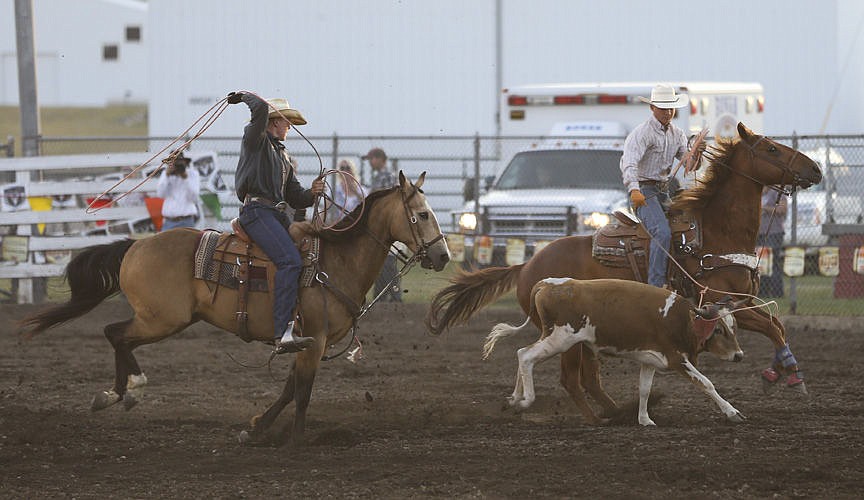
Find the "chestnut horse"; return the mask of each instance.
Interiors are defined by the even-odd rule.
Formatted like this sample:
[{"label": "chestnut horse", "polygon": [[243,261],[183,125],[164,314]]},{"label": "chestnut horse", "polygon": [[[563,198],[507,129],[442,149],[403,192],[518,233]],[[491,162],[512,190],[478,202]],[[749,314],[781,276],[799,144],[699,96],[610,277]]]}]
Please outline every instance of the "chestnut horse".
[{"label": "chestnut horse", "polygon": [[[132,318],[106,326],[104,332],[115,351],[115,381],[111,391],[97,393],[92,408],[97,411],[120,401],[128,409],[135,404],[135,398],[128,390],[145,384],[146,380],[132,352],[136,347],[162,340],[200,320],[237,334],[237,291],[222,286],[214,296],[207,282],[193,278],[194,256],[202,232],[188,229],[176,229],[136,241],[128,240],[92,247],[77,255],[65,269],[72,296],[67,303],[52,306],[23,319],[20,324],[31,335],[86,313],[108,297],[122,290],[134,312]],[[289,402],[296,401],[291,439],[298,443],[302,438],[315,375],[327,347],[343,339],[355,323],[368,291],[379,274],[391,245],[396,241],[403,242],[414,254],[410,263],[419,261],[422,267],[441,271],[451,256],[436,217],[421,189],[426,172],[412,185],[400,171],[398,187],[371,193],[365,201],[333,228],[320,231],[322,246],[318,262],[317,286],[300,288],[300,301],[303,335],[316,338],[312,346],[296,355],[281,396],[263,414],[252,419],[252,430],[241,433],[241,441],[259,439]],[[272,297],[267,293],[249,293],[247,306],[248,316],[247,335],[258,341],[269,342],[273,340]]]},{"label": "chestnut horse", "polygon": [[[720,143],[709,154],[711,161],[700,184],[683,192],[672,201],[672,208],[692,213],[701,222],[703,243],[700,251],[678,262],[698,283],[688,283],[679,292],[697,301],[717,302],[725,293],[755,294],[758,289],[758,272],[755,265],[755,247],[760,220],[761,192],[764,185],[791,185],[793,189],[806,188],[821,181],[822,173],[814,161],[795,150],[753,133],[739,122],[738,129],[740,140]],[[437,293],[432,302],[426,320],[427,328],[435,334],[467,321],[476,311],[496,300],[515,286],[519,303],[527,315],[531,288],[536,282],[548,277],[570,277],[578,279],[614,278],[637,280],[629,267],[607,267],[592,257],[592,235],[564,237],[552,242],[525,263],[507,267],[493,267],[471,272],[462,271],[451,279],[451,284]],[[734,314],[741,328],[761,332],[775,345],[775,357],[771,366],[762,372],[766,382],[774,383],[785,373],[787,386],[806,393],[802,374],[786,342],[785,329],[779,320],[761,308],[740,310]],[[561,383],[576,401],[583,386],[608,413],[618,408],[601,387],[597,357],[575,345],[561,357]],[[694,297],[694,292],[701,292],[704,286],[710,287],[702,297]],[[538,327],[537,318],[531,318]]]}]

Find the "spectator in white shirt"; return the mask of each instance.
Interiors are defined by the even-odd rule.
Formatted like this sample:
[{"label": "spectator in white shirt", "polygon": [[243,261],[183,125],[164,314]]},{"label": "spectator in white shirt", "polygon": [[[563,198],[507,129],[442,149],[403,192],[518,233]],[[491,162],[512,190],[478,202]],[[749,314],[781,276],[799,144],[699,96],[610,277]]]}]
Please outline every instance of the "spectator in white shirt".
[{"label": "spectator in white shirt", "polygon": [[198,217],[198,203],[200,184],[200,176],[195,168],[188,168],[192,161],[180,152],[161,174],[157,186],[157,196],[164,199],[161,212],[163,218],[162,231],[180,227],[195,227]]},{"label": "spectator in white shirt", "polygon": [[336,222],[348,214],[362,202],[365,196],[365,189],[360,183],[358,170],[355,163],[350,159],[344,158],[339,160],[337,168],[342,173],[334,176],[333,201],[329,204],[326,219],[328,225]]}]

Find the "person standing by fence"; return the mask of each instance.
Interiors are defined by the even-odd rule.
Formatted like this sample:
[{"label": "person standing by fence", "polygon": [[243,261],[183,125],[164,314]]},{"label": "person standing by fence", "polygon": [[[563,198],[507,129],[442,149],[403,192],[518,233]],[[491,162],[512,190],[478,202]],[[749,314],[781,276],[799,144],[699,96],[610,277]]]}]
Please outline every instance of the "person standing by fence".
[{"label": "person standing by fence", "polygon": [[769,275],[761,275],[758,296],[766,298],[784,297],[784,288],[782,268],[780,255],[785,234],[784,226],[788,207],[787,197],[768,186],[764,186],[762,194],[761,203],[761,216],[757,246],[771,248],[772,262]]},{"label": "person standing by fence", "polygon": [[[381,297],[381,302],[402,302],[401,291],[401,279],[396,268],[396,258],[392,251],[388,254],[381,272],[375,283],[374,291],[376,298],[383,290],[387,290]],[[387,156],[383,149],[375,147],[371,149],[365,157],[368,161],[372,170],[371,179],[371,191],[391,188],[397,184],[396,177],[387,167]]]},{"label": "person standing by fence", "polygon": [[365,190],[360,181],[358,169],[353,161],[347,158],[343,158],[338,161],[337,170],[342,173],[334,175],[333,200],[328,207],[326,217],[327,224],[333,224],[347,215],[362,202],[365,196]]},{"label": "person standing by fence", "polygon": [[200,186],[200,177],[196,168],[188,168],[191,162],[190,158],[185,157],[181,151],[166,168],[162,170],[157,186],[157,197],[164,199],[161,210],[162,222],[161,231],[182,227],[195,227],[199,215],[198,202]]}]

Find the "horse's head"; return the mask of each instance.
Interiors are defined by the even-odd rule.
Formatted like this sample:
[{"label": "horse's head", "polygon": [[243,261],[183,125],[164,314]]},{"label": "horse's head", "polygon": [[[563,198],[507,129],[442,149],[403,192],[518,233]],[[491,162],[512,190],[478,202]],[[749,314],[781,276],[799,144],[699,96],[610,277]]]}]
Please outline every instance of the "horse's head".
[{"label": "horse's head", "polygon": [[420,188],[424,182],[426,173],[422,173],[416,182],[412,184],[405,176],[403,172],[399,171],[399,191],[404,212],[403,216],[396,215],[391,224],[391,235],[394,239],[403,243],[418,257],[423,268],[441,271],[450,259],[450,252],[434,212],[428,203],[424,193]]},{"label": "horse's head", "polygon": [[790,185],[796,188],[801,188],[805,189],[820,182],[823,175],[817,163],[805,155],[794,149],[771,140],[764,136],[755,134],[740,122],[737,129],[741,138],[739,146],[745,149],[750,158],[746,172],[740,172],[764,185]]}]

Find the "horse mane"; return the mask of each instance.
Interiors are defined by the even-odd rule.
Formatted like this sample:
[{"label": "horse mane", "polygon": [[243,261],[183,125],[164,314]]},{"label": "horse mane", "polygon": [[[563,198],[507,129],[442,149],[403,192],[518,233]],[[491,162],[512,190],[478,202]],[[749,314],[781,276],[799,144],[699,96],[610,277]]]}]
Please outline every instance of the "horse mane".
[{"label": "horse mane", "polygon": [[382,198],[399,189],[399,185],[390,188],[374,191],[365,197],[364,201],[354,208],[351,212],[344,215],[334,226],[318,231],[318,236],[325,241],[333,241],[340,240],[351,237],[366,230],[368,223],[369,215],[373,206]]},{"label": "horse mane", "polygon": [[722,139],[715,145],[706,150],[705,155],[710,161],[705,173],[694,186],[683,191],[672,199],[671,208],[686,211],[701,211],[721,188],[725,181],[731,174],[729,166],[739,140]]}]

